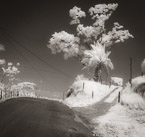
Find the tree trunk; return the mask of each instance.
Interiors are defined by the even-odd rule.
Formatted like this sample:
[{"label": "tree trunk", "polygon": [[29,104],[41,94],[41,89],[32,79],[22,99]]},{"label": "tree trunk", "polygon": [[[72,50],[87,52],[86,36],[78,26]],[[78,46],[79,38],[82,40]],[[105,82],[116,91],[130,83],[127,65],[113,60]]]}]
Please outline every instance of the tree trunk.
[{"label": "tree trunk", "polygon": [[1,100],[3,95],[1,94],[3,94],[1,89],[1,93],[0,98]]},{"label": "tree trunk", "polygon": [[94,76],[94,81],[99,82],[103,83],[102,82],[101,73],[101,68],[102,67],[99,66],[95,67]]}]

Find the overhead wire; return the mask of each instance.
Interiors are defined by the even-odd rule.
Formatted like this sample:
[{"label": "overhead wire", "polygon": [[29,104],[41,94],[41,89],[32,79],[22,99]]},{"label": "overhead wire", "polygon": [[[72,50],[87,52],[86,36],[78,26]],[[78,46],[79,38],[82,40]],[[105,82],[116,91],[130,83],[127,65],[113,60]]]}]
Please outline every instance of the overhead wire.
[{"label": "overhead wire", "polygon": [[[13,43],[9,41],[11,40],[7,39],[9,42],[11,44],[14,46],[15,46],[15,48],[21,57],[25,59],[31,66],[31,67],[36,73],[37,71],[37,75],[38,73],[42,78],[46,80],[50,83],[47,79],[44,78],[38,70],[34,67],[33,66],[31,63],[21,52],[14,44],[12,44]],[[51,84],[52,86],[56,88],[55,86]]]},{"label": "overhead wire", "polygon": [[18,46],[22,48],[26,51],[28,52],[36,58],[48,66],[52,69],[56,71],[57,72],[58,72],[68,78],[71,78],[71,76],[60,70],[56,68],[40,57],[36,54],[26,47],[24,46],[10,35],[10,33],[9,33],[4,29],[0,27],[0,29],[4,30],[4,31],[7,35],[9,37],[16,43],[17,43]]},{"label": "overhead wire", "polygon": [[5,37],[9,42],[10,43],[13,45],[21,57],[24,58],[28,63],[29,61],[29,65],[30,64],[32,69],[36,72],[38,72],[36,73],[40,75],[38,76],[40,76],[45,80],[54,88],[58,90],[59,90],[54,84],[50,83],[51,82],[47,80],[39,71],[40,70],[37,70],[25,56],[21,53],[20,49],[15,46],[15,44],[12,44],[12,43],[9,39]]},{"label": "overhead wire", "polygon": [[20,50],[16,47],[16,49],[23,58],[28,62],[30,63],[28,64],[30,64],[32,69],[40,76],[42,77],[42,79],[46,80],[52,87],[58,90],[58,88],[53,84],[49,82],[51,81],[49,81],[41,74],[39,70],[36,69],[26,57],[22,54]]}]

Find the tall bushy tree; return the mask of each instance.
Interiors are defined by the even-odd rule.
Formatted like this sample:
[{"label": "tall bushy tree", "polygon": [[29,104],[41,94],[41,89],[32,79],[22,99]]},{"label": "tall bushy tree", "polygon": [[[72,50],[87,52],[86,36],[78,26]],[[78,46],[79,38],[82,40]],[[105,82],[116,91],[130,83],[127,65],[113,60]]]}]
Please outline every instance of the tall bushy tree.
[{"label": "tall bushy tree", "polygon": [[81,18],[85,18],[86,17],[86,13],[76,6],[71,9],[70,8],[69,14],[72,20],[71,19],[70,25],[74,25],[76,28],[76,34],[70,34],[64,31],[59,32],[55,32],[50,39],[48,45],[47,45],[51,50],[53,54],[60,53],[58,52],[63,52],[64,54],[64,58],[67,59],[70,57],[77,57],[82,64],[86,66],[82,69],[85,69],[94,68],[94,76],[97,81],[103,67],[107,69],[107,73],[109,69],[113,69],[113,65],[110,59],[109,58],[110,52],[111,54],[111,49],[116,43],[123,42],[128,39],[128,38],[133,37],[129,32],[128,30],[125,30],[123,26],[116,22],[115,22],[113,27],[112,30],[111,30],[107,32],[105,27],[105,23],[116,9],[118,5],[119,4],[99,4],[92,7],[89,10],[89,12],[90,16],[93,21],[93,23],[89,26],[83,26],[85,25],[81,23]]},{"label": "tall bushy tree", "polygon": [[93,68],[94,70],[94,80],[97,81],[102,81],[101,74],[101,73],[103,69],[106,70],[107,74],[109,73],[109,69],[112,69],[110,70],[114,69],[113,65],[111,61],[112,60],[107,57],[109,56],[111,52],[107,52],[106,54],[105,50],[105,46],[103,46],[99,43],[95,43],[94,45],[91,45],[91,50],[85,50],[84,52],[84,56],[81,62],[84,66],[83,69],[88,69]]}]

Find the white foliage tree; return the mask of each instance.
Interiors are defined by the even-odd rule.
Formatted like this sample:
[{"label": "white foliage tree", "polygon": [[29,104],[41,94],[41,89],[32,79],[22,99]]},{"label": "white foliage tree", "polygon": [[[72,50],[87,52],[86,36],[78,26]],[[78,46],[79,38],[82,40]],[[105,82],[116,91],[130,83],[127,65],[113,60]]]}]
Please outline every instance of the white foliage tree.
[{"label": "white foliage tree", "polygon": [[16,79],[16,75],[20,73],[19,69],[18,68],[20,64],[18,62],[16,65],[12,65],[14,64],[10,62],[6,63],[5,62],[4,60],[1,60],[2,64],[2,74],[1,81],[0,82],[3,83],[5,88],[4,89],[5,94],[4,92],[6,98],[6,96],[9,96],[11,87],[14,83],[14,82]]},{"label": "white foliage tree", "polygon": [[[0,82],[0,99],[2,99],[4,87],[5,87],[3,83]],[[3,66],[5,64],[5,60],[4,59],[0,59],[0,66]],[[4,51],[5,49],[3,45],[1,43],[0,45],[0,51]]]},{"label": "white foliage tree", "polygon": [[49,47],[54,55],[55,54],[58,52],[64,52],[64,58],[67,59],[69,57],[77,56],[79,53],[79,38],[74,36],[73,34],[70,34],[64,31],[60,31],[62,32],[56,33],[53,34],[51,39],[50,40],[51,45],[49,45]]},{"label": "white foliage tree", "polygon": [[86,16],[85,12],[80,9],[82,8],[79,8],[75,6],[74,5],[73,9],[70,9],[69,14],[72,19],[70,23],[71,25],[75,24],[79,24],[80,22],[80,18],[85,17],[86,17]]},{"label": "white foliage tree", "polygon": [[36,95],[36,91],[38,87],[35,83],[29,82],[22,82],[12,85],[11,90],[13,92],[17,95],[15,96],[30,96],[33,97],[31,96],[35,97]]},{"label": "white foliage tree", "polygon": [[144,59],[141,64],[141,71],[142,75],[145,75],[145,59]]},{"label": "white foliage tree", "polygon": [[84,56],[81,62],[84,66],[83,69],[88,69],[93,68],[94,70],[94,80],[97,81],[102,81],[101,75],[101,71],[104,69],[106,70],[107,74],[109,73],[109,69],[112,69],[110,70],[114,69],[113,65],[111,61],[108,57],[109,56],[111,52],[107,52],[106,54],[105,50],[105,46],[103,46],[99,43],[95,43],[94,45],[91,45],[91,50],[85,50],[84,52]]},{"label": "white foliage tree", "polygon": [[18,63],[15,65],[12,64],[14,63],[8,62],[7,64],[3,64],[2,68],[3,74],[1,81],[2,83],[4,79],[7,78],[8,78],[8,82],[9,84],[13,84],[14,79],[15,81],[15,76],[20,73],[19,69],[18,68],[20,64]]},{"label": "white foliage tree", "polygon": [[70,57],[77,57],[81,63],[86,66],[83,68],[91,68],[89,67],[95,68],[94,70],[94,74],[98,77],[99,74],[102,69],[102,67],[106,68],[107,72],[109,68],[113,70],[113,65],[110,59],[109,60],[110,51],[115,44],[120,42],[124,42],[126,40],[131,37],[133,38],[133,37],[129,32],[128,30],[125,30],[123,26],[116,22],[115,22],[113,27],[112,30],[111,30],[107,32],[105,27],[105,23],[116,9],[118,5],[119,4],[99,4],[92,7],[89,10],[89,12],[90,16],[93,21],[93,23],[89,26],[84,26],[83,22],[82,24],[81,22],[81,18],[85,18],[86,17],[86,13],[76,6],[71,9],[70,9],[69,13],[72,20],[71,19],[70,25],[74,25],[76,28],[76,33],[75,35],[67,33],[68,32],[63,31],[59,32],[55,32],[50,39],[48,45],[47,45],[51,50],[53,54],[60,53],[58,52],[63,52],[64,54],[64,58],[67,59]]}]

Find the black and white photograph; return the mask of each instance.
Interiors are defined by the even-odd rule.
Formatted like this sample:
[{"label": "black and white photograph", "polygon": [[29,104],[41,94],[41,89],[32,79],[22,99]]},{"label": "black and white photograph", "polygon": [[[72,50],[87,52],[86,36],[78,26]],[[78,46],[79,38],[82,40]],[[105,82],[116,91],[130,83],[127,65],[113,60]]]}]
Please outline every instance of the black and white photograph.
[{"label": "black and white photograph", "polygon": [[143,0],[134,1],[128,0],[49,0],[26,1],[22,0],[4,0],[0,2],[0,137],[145,137],[145,6]]}]

